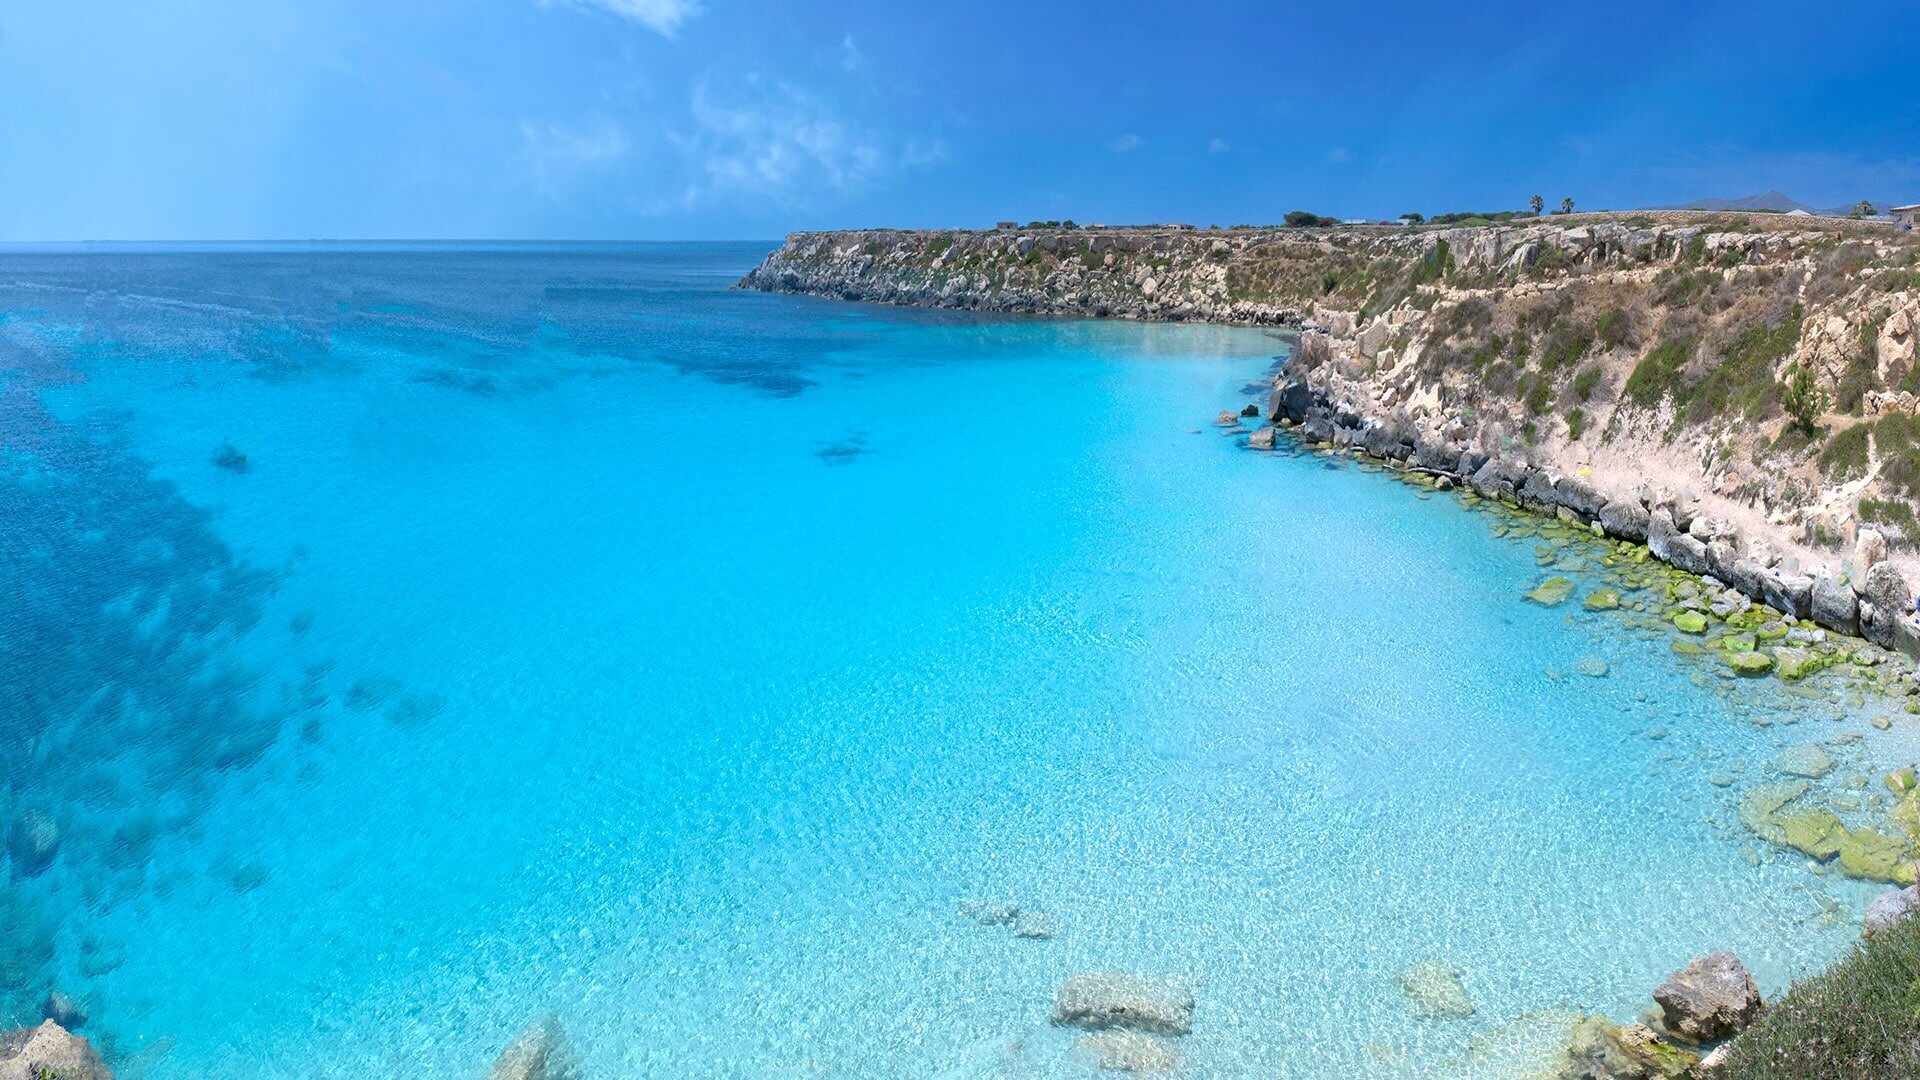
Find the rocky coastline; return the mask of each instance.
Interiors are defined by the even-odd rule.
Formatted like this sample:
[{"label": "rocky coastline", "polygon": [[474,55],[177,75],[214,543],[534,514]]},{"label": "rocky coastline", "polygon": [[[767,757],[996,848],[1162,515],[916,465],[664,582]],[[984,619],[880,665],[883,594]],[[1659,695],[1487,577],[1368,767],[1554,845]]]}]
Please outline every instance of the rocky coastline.
[{"label": "rocky coastline", "polygon": [[[1266,415],[1293,435],[1432,474],[1491,498],[1581,522],[1796,619],[1920,657],[1913,582],[1920,581],[1920,419],[1920,240],[1878,225],[1824,219],[1665,212],[1557,217],[1510,225],[1455,228],[1236,229],[1055,227],[986,231],[861,231],[795,234],[740,281],[740,287],[864,301],[1005,313],[1283,326],[1300,330],[1300,344],[1276,379]],[[1817,405],[1791,417],[1785,388],[1804,370]],[[1271,446],[1273,431],[1258,429],[1251,442]]]}]

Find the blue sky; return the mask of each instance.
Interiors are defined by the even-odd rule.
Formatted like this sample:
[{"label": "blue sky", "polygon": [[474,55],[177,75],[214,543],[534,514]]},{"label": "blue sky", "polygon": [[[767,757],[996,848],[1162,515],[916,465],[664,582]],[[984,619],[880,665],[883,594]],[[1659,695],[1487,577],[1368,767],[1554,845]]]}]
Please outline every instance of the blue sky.
[{"label": "blue sky", "polygon": [[1576,5],[1349,3],[905,3],[895,0],[268,0],[11,0],[0,7],[0,239],[479,238],[765,238],[808,227],[982,225],[1000,218],[1269,223],[1295,207],[1348,217],[1517,207],[1534,192],[1589,208],[1636,206],[1775,188],[1821,206],[1868,198],[1920,202],[1920,27],[1913,4],[1647,3]]}]

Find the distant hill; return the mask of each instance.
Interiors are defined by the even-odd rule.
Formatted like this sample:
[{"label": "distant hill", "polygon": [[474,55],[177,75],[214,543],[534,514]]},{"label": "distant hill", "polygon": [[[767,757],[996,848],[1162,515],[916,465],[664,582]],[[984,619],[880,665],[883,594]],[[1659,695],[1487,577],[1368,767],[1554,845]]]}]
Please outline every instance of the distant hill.
[{"label": "distant hill", "polygon": [[[1818,208],[1794,199],[1774,188],[1762,193],[1733,199],[1717,198],[1704,198],[1681,204],[1673,204],[1646,208],[1656,210],[1690,210],[1740,212],[1753,212],[1764,211],[1789,212],[1797,210],[1824,216],[1849,216],[1855,204],[1849,203],[1836,207]],[[1872,201],[1875,214],[1884,214],[1891,203]]]}]

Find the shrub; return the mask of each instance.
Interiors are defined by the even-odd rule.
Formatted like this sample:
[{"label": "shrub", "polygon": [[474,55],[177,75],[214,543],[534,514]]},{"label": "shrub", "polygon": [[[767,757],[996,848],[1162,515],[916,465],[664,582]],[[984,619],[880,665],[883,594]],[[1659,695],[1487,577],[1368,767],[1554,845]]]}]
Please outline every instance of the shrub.
[{"label": "shrub", "polygon": [[1671,395],[1678,403],[1684,392],[1682,375],[1693,354],[1694,342],[1690,339],[1675,339],[1661,344],[1640,360],[1627,380],[1625,391],[1628,397],[1641,406],[1650,407],[1658,405],[1662,398]]},{"label": "shrub", "polygon": [[1725,1074],[1745,1080],[1837,1080],[1844,1077],[1920,1077],[1920,919],[1908,919],[1856,944],[1851,954],[1826,971],[1798,982],[1757,1024],[1732,1042]]},{"label": "shrub", "polygon": [[1611,350],[1625,343],[1631,335],[1632,325],[1631,318],[1624,309],[1616,307],[1601,315],[1595,325],[1594,331],[1595,337],[1604,349]]},{"label": "shrub", "polygon": [[1911,503],[1903,500],[1869,499],[1861,499],[1859,506],[1860,517],[1869,523],[1893,526],[1907,540],[1920,539],[1920,522]]},{"label": "shrub", "polygon": [[1749,420],[1764,416],[1779,397],[1780,389],[1773,377],[1773,368],[1792,351],[1799,339],[1803,314],[1796,305],[1789,317],[1776,323],[1759,322],[1747,327],[1723,350],[1721,363],[1711,369],[1699,383],[1684,393],[1687,419],[1697,421],[1725,418],[1735,408]]},{"label": "shrub", "polygon": [[1883,484],[1911,498],[1920,496],[1920,417],[1896,413],[1890,413],[1882,416],[1874,426],[1874,442],[1880,458],[1879,477]]},{"label": "shrub", "polygon": [[1590,364],[1581,368],[1575,375],[1572,385],[1575,394],[1583,401],[1589,400],[1603,374],[1602,369],[1596,365]]},{"label": "shrub", "polygon": [[1820,453],[1819,460],[1823,473],[1833,481],[1842,482],[1864,476],[1868,465],[1869,457],[1868,438],[1873,425],[1860,422],[1835,433]]},{"label": "shrub", "polygon": [[1414,267],[1409,283],[1418,286],[1439,280],[1454,269],[1454,261],[1447,241],[1441,239]]},{"label": "shrub", "polygon": [[1564,324],[1557,327],[1542,347],[1540,362],[1543,370],[1550,373],[1574,364],[1586,355],[1593,343],[1593,332],[1582,326],[1570,324]]},{"label": "shrub", "polygon": [[1576,407],[1567,414],[1568,434],[1570,439],[1577,440],[1581,438],[1586,418],[1583,410]]}]

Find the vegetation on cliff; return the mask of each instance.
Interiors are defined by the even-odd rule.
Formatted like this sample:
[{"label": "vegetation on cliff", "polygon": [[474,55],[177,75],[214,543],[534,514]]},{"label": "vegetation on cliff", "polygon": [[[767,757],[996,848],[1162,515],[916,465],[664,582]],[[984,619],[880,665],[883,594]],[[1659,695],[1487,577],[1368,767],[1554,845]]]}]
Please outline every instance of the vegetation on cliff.
[{"label": "vegetation on cliff", "polygon": [[1735,1080],[1832,1080],[1843,1077],[1920,1077],[1920,919],[1909,918],[1860,941],[1851,955],[1824,972],[1796,983],[1783,999],[1773,1004],[1760,1022],[1732,1042],[1724,1075]]}]

